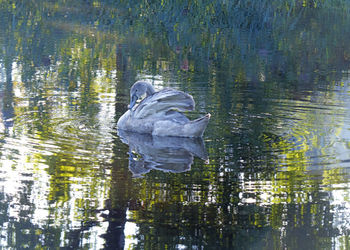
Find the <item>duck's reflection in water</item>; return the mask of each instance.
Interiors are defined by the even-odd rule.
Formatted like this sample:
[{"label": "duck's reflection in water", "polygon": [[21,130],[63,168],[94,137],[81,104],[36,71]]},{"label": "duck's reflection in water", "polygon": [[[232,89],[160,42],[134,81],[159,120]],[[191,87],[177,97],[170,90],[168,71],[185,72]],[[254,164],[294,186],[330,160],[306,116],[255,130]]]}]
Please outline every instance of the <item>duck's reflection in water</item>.
[{"label": "duck's reflection in water", "polygon": [[153,136],[148,134],[142,134],[120,130],[118,130],[118,134],[122,142],[129,145],[129,168],[134,177],[141,177],[152,169],[159,170],[166,172],[178,173],[190,170],[191,166],[193,162],[194,156],[198,157],[208,162],[208,156],[204,146],[203,138],[166,137]]}]

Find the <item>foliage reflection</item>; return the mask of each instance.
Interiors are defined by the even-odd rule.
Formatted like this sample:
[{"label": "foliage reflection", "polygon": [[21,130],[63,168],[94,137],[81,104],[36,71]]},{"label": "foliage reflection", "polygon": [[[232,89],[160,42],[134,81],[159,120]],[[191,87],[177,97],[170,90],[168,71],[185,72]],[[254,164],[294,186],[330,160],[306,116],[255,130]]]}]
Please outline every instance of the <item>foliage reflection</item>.
[{"label": "foliage reflection", "polygon": [[[172,1],[73,1],[0,1],[0,149],[0,218],[1,230],[0,245],[9,248],[121,248],[133,237],[133,247],[142,249],[189,248],[234,248],[281,249],[347,247],[349,227],[344,221],[350,212],[347,205],[349,185],[349,110],[349,32],[343,28],[349,23],[349,4],[344,1],[319,1]],[[156,88],[170,86],[191,93],[195,98],[200,113],[210,112],[213,116],[204,139],[210,160],[207,165],[202,159],[208,159],[202,142],[173,141],[157,143],[166,147],[154,147],[159,139],[139,136],[126,139],[116,131],[115,122],[126,109],[129,87],[137,78],[151,80]],[[149,159],[136,170],[145,178],[134,178],[137,161],[128,155],[129,150]],[[130,223],[137,232],[128,231]]]}]

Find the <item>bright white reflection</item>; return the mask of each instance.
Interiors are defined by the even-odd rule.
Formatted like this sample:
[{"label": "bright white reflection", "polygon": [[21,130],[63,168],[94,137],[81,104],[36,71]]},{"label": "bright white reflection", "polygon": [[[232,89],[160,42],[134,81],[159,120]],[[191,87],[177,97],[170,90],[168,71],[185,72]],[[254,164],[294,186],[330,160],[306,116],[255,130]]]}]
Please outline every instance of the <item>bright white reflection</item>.
[{"label": "bright white reflection", "polygon": [[15,82],[22,82],[21,72],[22,68],[21,70],[21,65],[14,61],[12,65],[12,81]]},{"label": "bright white reflection", "polygon": [[128,220],[125,224],[124,232],[125,238],[125,245],[124,249],[133,249],[133,246],[137,244],[137,239],[136,237],[138,233],[138,229],[137,224],[129,221],[131,218],[132,214],[128,209],[127,212],[127,220]]},{"label": "bright white reflection", "polygon": [[350,196],[350,184],[348,183],[345,184],[332,185],[331,198],[330,204],[333,208],[332,212],[333,216],[333,227],[338,231],[340,236],[335,237],[334,242],[335,240],[335,249],[347,249],[346,238],[344,242],[344,235],[346,235],[350,227],[350,223],[348,218],[350,217],[350,204],[348,199]]},{"label": "bright white reflection", "polygon": [[6,81],[6,77],[5,68],[3,63],[0,59],[0,83],[1,83]]}]

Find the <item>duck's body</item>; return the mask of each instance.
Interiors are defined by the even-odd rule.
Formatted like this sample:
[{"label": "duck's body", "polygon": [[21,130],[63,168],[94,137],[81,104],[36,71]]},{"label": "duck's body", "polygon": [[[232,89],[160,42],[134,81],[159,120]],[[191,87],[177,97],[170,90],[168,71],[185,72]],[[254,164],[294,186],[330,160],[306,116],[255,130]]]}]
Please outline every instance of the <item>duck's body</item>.
[{"label": "duck's body", "polygon": [[[164,89],[158,92],[155,92],[151,84],[143,81],[137,81],[132,87],[130,92],[131,100],[129,110],[120,117],[117,124],[118,129],[161,136],[199,137],[202,136],[210,118],[210,114],[207,115],[195,120],[191,121],[184,115],[179,112],[193,110],[194,108],[194,102],[192,96],[180,91],[172,89]],[[146,93],[146,97],[135,107],[136,100],[142,97]]]}]

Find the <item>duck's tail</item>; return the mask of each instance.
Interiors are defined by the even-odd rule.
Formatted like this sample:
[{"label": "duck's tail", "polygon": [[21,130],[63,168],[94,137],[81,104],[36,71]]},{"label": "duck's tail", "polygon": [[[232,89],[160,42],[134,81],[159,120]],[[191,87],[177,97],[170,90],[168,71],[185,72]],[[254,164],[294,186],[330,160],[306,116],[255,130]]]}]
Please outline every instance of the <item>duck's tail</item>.
[{"label": "duck's tail", "polygon": [[206,128],[211,116],[212,115],[208,113],[208,114],[202,117],[195,120],[191,121],[184,126],[184,134],[191,135],[188,137],[201,137],[203,134]]}]

